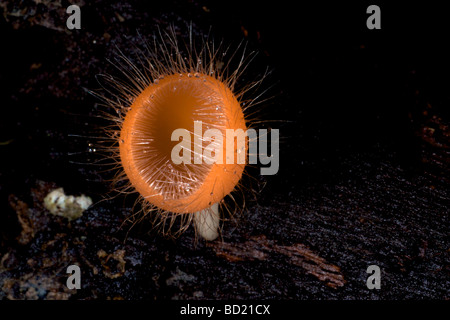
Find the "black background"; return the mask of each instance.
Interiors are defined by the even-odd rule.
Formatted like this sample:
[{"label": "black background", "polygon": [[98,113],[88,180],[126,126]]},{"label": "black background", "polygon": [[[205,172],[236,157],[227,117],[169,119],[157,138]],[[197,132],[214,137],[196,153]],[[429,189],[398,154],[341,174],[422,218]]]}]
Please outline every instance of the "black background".
[{"label": "black background", "polygon": [[[87,234],[86,251],[75,253],[94,260],[99,248],[108,247],[111,252],[124,245],[131,256],[141,250],[138,266],[116,282],[90,274],[86,276],[88,288],[71,299],[120,296],[125,299],[175,298],[191,299],[193,291],[202,291],[206,299],[448,299],[448,159],[449,79],[448,20],[442,7],[426,2],[420,4],[377,2],[299,4],[287,1],[264,3],[257,1],[181,1],[150,3],[144,1],[114,2],[98,0],[82,5],[82,30],[67,31],[61,11],[29,2],[6,1],[0,21],[1,46],[0,81],[0,142],[10,142],[0,146],[0,206],[4,219],[0,225],[0,255],[11,251],[18,259],[15,271],[3,272],[3,279],[18,279],[25,274],[47,274],[48,270],[31,269],[18,260],[39,256],[41,245],[63,231],[71,239]],[[144,35],[153,34],[157,25],[163,30],[172,24],[181,28],[192,22],[195,35],[211,30],[215,38],[235,44],[245,38],[250,49],[260,52],[241,82],[260,76],[268,66],[272,72],[265,82],[272,98],[259,112],[266,125],[280,129],[280,170],[277,175],[257,178],[266,187],[250,202],[241,222],[224,226],[224,242],[240,243],[252,236],[262,234],[282,244],[304,243],[341,269],[349,284],[335,291],[305,273],[295,280],[296,268],[276,255],[266,262],[251,261],[235,264],[217,257],[209,246],[195,242],[192,229],[177,240],[168,240],[143,227],[132,233],[125,245],[121,223],[130,212],[134,200],[119,198],[91,209],[87,217],[70,227],[51,224],[37,231],[37,237],[27,246],[19,246],[15,240],[21,230],[10,200],[13,194],[37,210],[31,190],[40,180],[62,186],[68,194],[87,193],[97,200],[109,189],[97,167],[77,163],[90,161],[91,156],[86,150],[90,139],[70,136],[95,134],[103,122],[96,117],[95,105],[98,101],[84,90],[99,88],[95,75],[113,70],[108,62],[116,48],[130,53],[138,31]],[[381,265],[386,273],[386,290],[375,293],[365,289],[365,267],[372,263]],[[165,282],[178,268],[203,279],[192,286],[169,287]],[[439,143],[429,146],[423,139],[423,132],[433,114],[438,118]],[[375,3],[381,7],[381,30],[368,30],[366,7]],[[14,7],[35,9],[35,15],[13,17]],[[220,276],[227,273],[237,284],[225,287]],[[37,22],[37,15],[52,11],[45,23]],[[272,274],[274,278],[259,281],[264,274]],[[15,289],[16,298],[24,297],[19,289]],[[430,250],[421,256],[423,246]],[[149,278],[162,277],[154,283]],[[364,225],[362,218],[373,222]],[[62,1],[62,8],[70,4]]]}]

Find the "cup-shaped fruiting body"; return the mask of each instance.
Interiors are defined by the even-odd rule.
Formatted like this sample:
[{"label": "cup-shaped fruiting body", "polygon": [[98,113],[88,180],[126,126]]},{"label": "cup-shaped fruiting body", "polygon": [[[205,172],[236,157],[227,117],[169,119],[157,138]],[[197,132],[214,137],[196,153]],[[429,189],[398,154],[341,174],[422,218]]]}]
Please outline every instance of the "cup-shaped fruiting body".
[{"label": "cup-shaped fruiting body", "polygon": [[[114,109],[116,116],[109,116],[119,130],[109,129],[111,139],[115,142],[113,150],[122,171],[117,180],[127,180],[131,190],[139,193],[145,211],[156,212],[165,231],[165,221],[169,220],[168,229],[172,228],[176,219],[180,216],[180,231],[184,231],[193,219],[197,233],[207,240],[214,240],[219,234],[220,208],[224,198],[236,188],[243,174],[247,160],[248,146],[248,136],[238,141],[239,132],[246,132],[248,125],[242,106],[244,95],[259,85],[263,78],[243,86],[241,90],[235,90],[236,82],[254,55],[246,53],[245,45],[234,52],[220,45],[217,49],[213,42],[203,39],[200,49],[194,45],[191,31],[189,41],[180,45],[173,29],[168,33],[159,33],[159,37],[155,37],[152,46],[147,43],[145,51],[137,51],[137,65],[120,53],[114,63],[125,77],[120,80],[111,76],[104,76],[102,85],[111,96],[96,94],[110,107]],[[247,100],[246,108],[251,107],[256,100]],[[174,156],[182,156],[183,161],[174,160]],[[177,135],[180,130],[188,134]],[[229,136],[230,131],[238,134]]]},{"label": "cup-shaped fruiting body", "polygon": [[[199,73],[193,75],[179,73],[165,76],[156,83],[150,84],[135,100],[126,114],[120,134],[120,156],[123,168],[132,185],[146,201],[161,209],[174,213],[187,214],[202,211],[219,202],[235,188],[242,175],[245,165],[237,161],[237,154],[247,150],[238,150],[238,143],[234,144],[232,153],[236,159],[226,159],[226,143],[217,144],[216,151],[220,154],[215,159],[222,157],[220,161],[208,161],[204,151],[213,141],[207,141],[203,137],[206,131],[212,129],[218,130],[222,137],[226,137],[227,129],[247,131],[242,109],[237,99],[229,88],[221,81],[211,76]],[[179,141],[172,141],[172,134],[179,129],[183,129],[191,134],[192,139],[181,152],[188,154],[189,161],[178,164],[173,161],[172,154]],[[195,122],[201,123],[201,131],[195,130]]]}]

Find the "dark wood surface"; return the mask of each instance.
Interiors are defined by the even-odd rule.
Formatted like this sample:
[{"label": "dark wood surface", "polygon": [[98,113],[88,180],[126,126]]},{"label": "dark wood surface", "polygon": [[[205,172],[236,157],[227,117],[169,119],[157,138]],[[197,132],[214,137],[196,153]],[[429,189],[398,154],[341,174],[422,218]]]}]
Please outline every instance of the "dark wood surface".
[{"label": "dark wood surface", "polygon": [[[65,30],[65,5],[4,0],[0,7],[1,61],[0,176],[0,299],[126,299],[141,300],[164,299],[365,299],[372,300],[449,299],[449,136],[449,53],[443,44],[448,38],[448,26],[444,24],[439,11],[429,7],[382,7],[382,30],[372,32],[365,28],[365,5],[304,6],[293,8],[282,2],[272,8],[256,2],[219,4],[207,2],[176,1],[171,4],[149,5],[144,1],[114,2],[98,0],[82,6],[82,30],[70,31]],[[260,116],[267,126],[280,129],[280,172],[275,176],[261,177],[250,171],[254,178],[244,183],[243,199],[238,200],[243,211],[234,220],[224,223],[221,238],[209,244],[197,239],[192,228],[176,239],[163,237],[145,220],[133,226],[126,220],[133,214],[134,196],[120,196],[100,202],[108,193],[110,173],[101,173],[105,167],[92,164],[98,157],[86,150],[105,121],[98,118],[95,99],[83,88],[98,89],[95,75],[114,70],[106,60],[118,49],[131,55],[134,42],[155,32],[157,26],[164,30],[173,23],[182,36],[186,33],[185,23],[192,23],[194,37],[211,30],[219,40],[235,44],[245,38],[250,49],[261,52],[241,81],[260,76],[268,65],[273,71],[266,81],[271,99],[260,112]],[[49,215],[42,204],[44,196],[54,187],[63,187],[67,194],[88,194],[97,203],[74,222]],[[77,263],[82,269],[82,290],[69,290],[66,286],[66,267]],[[381,269],[381,290],[369,290],[366,285],[368,265],[378,265]]]}]

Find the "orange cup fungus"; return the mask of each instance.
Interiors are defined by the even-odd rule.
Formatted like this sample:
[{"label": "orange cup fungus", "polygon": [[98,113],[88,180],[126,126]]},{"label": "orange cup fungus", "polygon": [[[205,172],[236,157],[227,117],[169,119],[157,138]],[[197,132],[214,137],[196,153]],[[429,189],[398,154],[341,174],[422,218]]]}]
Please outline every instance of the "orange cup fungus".
[{"label": "orange cup fungus", "polygon": [[[245,165],[236,163],[237,161],[208,164],[204,161],[197,165],[194,160],[196,153],[192,152],[190,163],[174,164],[171,158],[172,150],[179,141],[171,141],[172,134],[176,129],[183,128],[194,134],[194,121],[202,121],[203,132],[208,128],[219,129],[225,138],[227,129],[246,131],[246,125],[240,104],[229,88],[222,82],[213,77],[202,74],[176,74],[167,76],[146,88],[136,99],[127,113],[123,122],[120,137],[120,158],[126,174],[134,188],[150,203],[161,209],[181,214],[201,211],[220,201],[234,189],[242,175]],[[197,149],[203,150],[210,143],[201,138],[199,148],[192,143],[191,149],[182,152],[193,151]],[[226,143],[222,143],[224,156]],[[233,152],[237,155],[237,143]]]},{"label": "orange cup fungus", "polygon": [[[229,61],[218,60],[219,56],[223,59],[225,55],[219,55],[218,50],[212,50],[210,44],[204,42],[201,51],[196,51],[190,47],[182,54],[172,29],[172,34],[161,35],[161,43],[155,42],[155,48],[147,48],[145,63],[139,56],[140,65],[136,66],[122,54],[118,61],[118,67],[126,77],[128,82],[118,81],[111,77],[105,79],[117,89],[115,98],[111,99],[101,96],[120,116],[113,119],[119,127],[121,134],[112,137],[118,142],[119,162],[132,188],[139,193],[145,205],[157,210],[163,219],[171,218],[171,227],[175,218],[182,215],[182,224],[188,224],[193,220],[197,231],[204,239],[213,240],[218,236],[220,216],[218,208],[223,199],[233,191],[241,178],[247,161],[248,139],[242,144],[227,135],[230,129],[246,132],[247,127],[240,101],[243,93],[237,94],[233,92],[236,80],[246,66],[245,49],[236,69],[227,76]],[[177,129],[183,129],[190,134],[191,140],[172,136]],[[183,159],[190,161],[180,163],[173,160],[174,149],[177,154],[183,153]],[[211,128],[222,135],[223,140],[215,136],[203,136]],[[211,145],[215,146],[214,151],[207,156],[205,152]],[[245,161],[237,161],[238,156],[243,152]],[[208,161],[213,153],[216,161]],[[183,148],[173,149],[181,143]],[[197,131],[200,122],[202,132]],[[230,154],[235,157],[230,162]],[[227,150],[231,145],[233,150]]]}]

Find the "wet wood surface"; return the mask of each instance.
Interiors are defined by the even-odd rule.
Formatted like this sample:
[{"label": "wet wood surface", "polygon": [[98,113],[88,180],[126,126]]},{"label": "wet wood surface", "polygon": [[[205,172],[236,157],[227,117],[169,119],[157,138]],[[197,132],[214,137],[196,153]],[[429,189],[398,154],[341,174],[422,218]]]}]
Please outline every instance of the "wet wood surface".
[{"label": "wet wood surface", "polygon": [[[239,6],[185,1],[150,6],[139,1],[106,3],[100,0],[83,6],[83,30],[70,33],[65,28],[65,8],[57,3],[5,1],[0,4],[3,61],[11,61],[0,70],[2,108],[0,148],[2,156],[0,170],[0,299],[312,299],[449,299],[449,152],[450,148],[449,113],[448,52],[438,46],[439,41],[417,32],[423,25],[400,37],[401,21],[375,36],[364,30],[365,8],[329,8],[320,15],[318,6],[304,7],[310,16],[300,20],[284,5],[272,10],[255,4],[239,9],[235,20],[231,11]],[[128,54],[140,37],[136,30],[146,36],[173,23],[182,35],[185,22],[192,22],[194,35],[208,32],[210,26],[227,42],[248,41],[249,49],[261,51],[248,73],[249,78],[263,74],[268,64],[274,70],[267,84],[277,83],[269,95],[273,97],[260,114],[262,120],[283,120],[279,122],[264,122],[265,127],[280,128],[280,170],[277,175],[262,177],[256,174],[244,190],[243,209],[236,219],[224,223],[220,239],[207,243],[196,238],[192,228],[176,239],[167,238],[152,229],[149,220],[133,224],[127,221],[135,211],[133,196],[119,196],[104,200],[109,188],[102,166],[93,165],[98,155],[88,152],[89,145],[106,122],[98,117],[95,99],[84,90],[99,88],[94,75],[115,70],[108,62],[116,47]],[[68,222],[66,218],[50,215],[43,205],[43,198],[52,190],[61,186],[69,194],[86,194],[93,198],[94,204],[81,218]],[[80,265],[83,291],[68,290],[66,268],[72,264]],[[366,285],[368,265],[378,265],[381,270],[381,290],[369,290]],[[347,15],[340,33],[333,27],[335,10]],[[431,23],[423,29],[439,38],[446,31]],[[323,25],[316,22],[319,16],[326,20]]]}]

